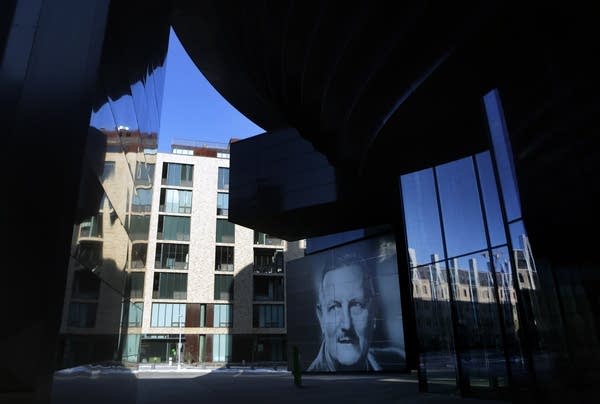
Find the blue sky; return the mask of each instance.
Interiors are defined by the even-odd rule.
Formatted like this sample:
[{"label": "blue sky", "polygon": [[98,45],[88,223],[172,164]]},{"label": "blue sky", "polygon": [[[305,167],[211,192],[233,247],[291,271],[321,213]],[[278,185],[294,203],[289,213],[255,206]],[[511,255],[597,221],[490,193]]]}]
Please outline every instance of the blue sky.
[{"label": "blue sky", "polygon": [[171,29],[167,58],[162,110],[159,137],[159,152],[170,152],[171,142],[173,138],[227,143],[231,137],[246,138],[265,132],[249,120],[232,106],[217,92],[196,67],[182,46],[173,30]]}]

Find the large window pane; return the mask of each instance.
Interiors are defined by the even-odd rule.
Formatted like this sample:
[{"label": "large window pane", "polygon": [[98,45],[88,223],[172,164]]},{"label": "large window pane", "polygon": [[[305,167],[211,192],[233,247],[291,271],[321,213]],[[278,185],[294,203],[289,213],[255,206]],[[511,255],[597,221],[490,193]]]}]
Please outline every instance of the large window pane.
[{"label": "large window pane", "polygon": [[97,303],[79,302],[71,302],[69,306],[68,325],[69,327],[86,328],[91,328],[95,326],[97,309]]},{"label": "large window pane", "polygon": [[147,254],[147,242],[137,242],[132,245],[131,257],[131,261],[130,268],[145,268],[146,264]]},{"label": "large window pane", "polygon": [[214,334],[213,337],[213,362],[227,362],[230,360],[232,351],[232,335],[226,334]]},{"label": "large window pane", "polygon": [[253,299],[256,301],[284,301],[284,288],[283,277],[261,276],[254,276],[254,294]]},{"label": "large window pane", "polygon": [[493,278],[490,269],[488,253],[479,253],[450,260],[450,270],[452,286],[454,293],[457,317],[457,345],[461,362],[462,378],[463,383],[471,388],[494,388],[508,385],[506,363],[502,343],[502,334]]},{"label": "large window pane", "polygon": [[143,298],[144,281],[145,273],[143,272],[129,272],[130,282],[130,298]]},{"label": "large window pane", "polygon": [[160,197],[160,212],[176,213],[191,214],[192,208],[192,191],[188,191],[171,189],[162,189]]},{"label": "large window pane", "polygon": [[85,268],[84,270],[79,270],[74,272],[74,276],[72,286],[72,298],[91,299],[98,299],[100,291],[100,278]]},{"label": "large window pane", "polygon": [[444,258],[438,207],[432,168],[422,171],[402,176],[401,181],[408,245],[410,249],[414,250],[412,266],[430,263],[433,255]]},{"label": "large window pane", "polygon": [[102,237],[102,217],[103,219],[102,213],[98,213],[100,214],[95,215],[84,221],[80,225],[80,237]]},{"label": "large window pane", "polygon": [[155,268],[160,269],[176,269],[183,270],[188,269],[189,255],[189,244],[183,244],[158,243],[157,242],[155,260]]},{"label": "large window pane", "polygon": [[141,327],[142,323],[143,311],[143,303],[136,303],[130,302],[129,306],[128,321],[128,327]]},{"label": "large window pane", "polygon": [[151,323],[151,327],[179,327],[185,324],[186,305],[183,303],[179,304],[163,303],[152,303]]},{"label": "large window pane", "polygon": [[227,216],[228,215],[229,205],[229,194],[227,193],[218,193],[217,196],[217,215]]},{"label": "large window pane", "polygon": [[487,151],[477,155],[476,158],[482,192],[486,214],[487,223],[490,239],[492,246],[497,246],[506,243],[506,236],[501,211],[499,199],[490,153]]},{"label": "large window pane", "polygon": [[193,166],[191,165],[172,163],[163,163],[162,180],[162,184],[165,185],[180,186],[191,187],[193,184]]},{"label": "large window pane", "polygon": [[150,215],[130,215],[130,222],[129,235],[132,240],[148,240],[150,221]]},{"label": "large window pane", "polygon": [[483,97],[493,148],[499,175],[505,204],[506,208],[507,218],[510,221],[521,217],[521,210],[516,177],[514,169],[512,151],[500,98],[497,90],[493,90]]},{"label": "large window pane", "polygon": [[456,390],[456,363],[452,325],[450,294],[447,274],[445,264],[441,262],[412,268],[411,273],[412,292],[414,305],[418,339],[420,344],[419,351],[420,371],[427,375],[428,390],[434,392],[448,392]]},{"label": "large window pane", "polygon": [[448,256],[455,256],[487,248],[480,201],[472,158],[463,159],[442,165],[436,168],[447,248]]},{"label": "large window pane", "polygon": [[234,285],[233,284],[233,275],[215,275],[214,288],[214,300],[233,300]]},{"label": "large window pane", "polygon": [[220,271],[234,271],[234,247],[224,246],[216,246],[215,263],[215,270]]},{"label": "large window pane", "polygon": [[154,273],[153,298],[158,299],[186,299],[187,295],[187,274],[171,273]]},{"label": "large window pane", "polygon": [[253,327],[258,328],[285,328],[284,315],[284,305],[271,305],[255,304],[253,307]]},{"label": "large window pane", "polygon": [[229,243],[235,243],[235,225],[227,220],[225,219],[217,219],[216,228],[216,242]]},{"label": "large window pane", "polygon": [[189,241],[190,231],[190,217],[166,216],[159,216],[158,231],[158,238],[164,240]]},{"label": "large window pane", "polygon": [[151,210],[152,193],[152,189],[140,188],[135,188],[132,202],[132,206],[131,208],[132,212],[150,212]]},{"label": "large window pane", "polygon": [[213,327],[233,327],[233,312],[232,305],[228,304],[214,304],[214,318]]},{"label": "large window pane", "polygon": [[229,188],[229,168],[219,167],[218,172],[218,189],[221,190],[228,190]]}]

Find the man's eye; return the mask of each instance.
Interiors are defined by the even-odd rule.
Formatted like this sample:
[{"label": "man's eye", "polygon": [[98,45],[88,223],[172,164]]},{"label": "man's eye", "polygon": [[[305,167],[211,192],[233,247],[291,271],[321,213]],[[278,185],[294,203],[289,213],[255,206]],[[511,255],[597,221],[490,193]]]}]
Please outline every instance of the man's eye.
[{"label": "man's eye", "polygon": [[335,309],[339,309],[341,307],[340,303],[336,302],[334,303],[330,303],[332,304],[328,305],[328,311],[331,311]]}]

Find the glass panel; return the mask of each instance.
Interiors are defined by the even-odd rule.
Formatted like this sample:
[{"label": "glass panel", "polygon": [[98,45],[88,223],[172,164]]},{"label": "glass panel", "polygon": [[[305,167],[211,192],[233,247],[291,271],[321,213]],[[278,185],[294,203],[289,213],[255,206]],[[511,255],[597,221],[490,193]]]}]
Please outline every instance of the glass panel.
[{"label": "glass panel", "polygon": [[145,272],[130,272],[130,298],[143,298],[143,293]]},{"label": "glass panel", "polygon": [[428,391],[450,392],[456,390],[456,383],[457,377],[450,303],[450,294],[446,269],[443,263],[438,263],[411,268],[411,278],[418,340],[420,345],[419,370],[421,378],[426,381]]},{"label": "glass panel", "polygon": [[234,286],[233,281],[233,275],[215,275],[214,290],[214,300],[233,300],[233,290]]},{"label": "glass panel", "polygon": [[216,230],[216,242],[229,243],[235,243],[235,225],[227,220],[225,219],[217,219]]},{"label": "glass panel", "polygon": [[480,202],[472,159],[470,157],[439,166],[436,170],[443,218],[447,252],[448,256],[455,256],[487,248]]},{"label": "glass panel", "polygon": [[495,178],[490,153],[487,151],[476,156],[477,165],[486,214],[487,223],[490,239],[492,246],[496,246],[506,244],[506,236],[501,211]]},{"label": "glass panel", "polygon": [[513,156],[502,106],[498,91],[496,89],[491,91],[483,97],[485,109],[487,116],[489,129],[502,189],[507,215],[507,219],[510,221],[521,217],[521,213],[520,202],[513,162]]},{"label": "glass panel", "polygon": [[229,203],[229,194],[227,193],[218,193],[217,196],[217,215],[221,215],[226,216],[228,215]]},{"label": "glass panel", "polygon": [[408,246],[411,253],[411,267],[431,262],[432,256],[444,258],[438,207],[432,168],[422,171],[402,176],[401,182]]},{"label": "glass panel", "polygon": [[219,167],[218,172],[218,189],[221,190],[228,190],[229,188],[229,168]]},{"label": "glass panel", "polygon": [[457,319],[456,329],[458,334],[456,338],[461,362],[462,382],[469,390],[502,388],[508,386],[506,363],[502,343],[502,336],[497,301],[495,296],[494,283],[488,262],[488,253],[479,253],[451,260],[450,272],[456,307]]}]

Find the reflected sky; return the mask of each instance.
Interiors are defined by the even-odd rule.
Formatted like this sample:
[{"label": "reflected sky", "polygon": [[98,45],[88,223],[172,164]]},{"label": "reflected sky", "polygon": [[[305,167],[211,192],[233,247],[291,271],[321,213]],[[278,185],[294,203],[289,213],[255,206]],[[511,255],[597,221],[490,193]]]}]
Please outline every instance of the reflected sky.
[{"label": "reflected sky", "polygon": [[483,97],[485,109],[487,116],[490,133],[497,164],[504,198],[504,202],[506,206],[507,218],[510,221],[520,217],[521,213],[519,197],[515,174],[514,170],[512,154],[502,108],[497,90],[493,90]]},{"label": "reflected sky", "polygon": [[475,176],[475,173],[471,157],[459,160],[436,167],[447,249],[448,256],[454,256],[486,248],[486,242],[481,209]]},{"label": "reflected sky", "polygon": [[426,169],[418,172],[402,176],[401,183],[406,223],[406,231],[409,248],[414,249],[416,254],[416,264],[421,264],[431,262],[431,254],[438,254],[440,258],[443,258],[443,248],[440,227],[438,207],[436,198],[434,181],[432,169]]}]

